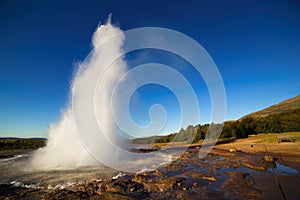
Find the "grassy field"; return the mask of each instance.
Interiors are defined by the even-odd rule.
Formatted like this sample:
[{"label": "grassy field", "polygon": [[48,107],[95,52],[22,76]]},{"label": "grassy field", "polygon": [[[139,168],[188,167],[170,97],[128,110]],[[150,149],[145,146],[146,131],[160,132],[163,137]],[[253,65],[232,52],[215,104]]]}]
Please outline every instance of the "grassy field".
[{"label": "grassy field", "polygon": [[[283,133],[269,133],[265,134],[251,135],[247,138],[242,139],[238,139],[239,141],[241,140],[245,140],[252,143],[278,143],[278,136],[291,136],[295,138],[295,142],[300,142],[300,132],[287,132]],[[146,146],[154,146],[157,148],[162,148],[167,146],[168,144],[168,147],[189,146],[198,146],[202,144],[203,140],[201,140],[197,143],[193,144],[189,144],[186,142],[178,142],[162,143],[146,144]],[[217,143],[217,144],[221,144],[233,142],[236,140],[234,138],[230,138],[228,139],[219,139]]]},{"label": "grassy field", "polygon": [[300,142],[300,132],[288,132],[284,133],[273,133],[263,134],[259,134],[254,136],[248,137],[255,141],[252,142],[256,143],[278,143],[278,136],[291,136],[295,137],[295,141],[298,142]]}]

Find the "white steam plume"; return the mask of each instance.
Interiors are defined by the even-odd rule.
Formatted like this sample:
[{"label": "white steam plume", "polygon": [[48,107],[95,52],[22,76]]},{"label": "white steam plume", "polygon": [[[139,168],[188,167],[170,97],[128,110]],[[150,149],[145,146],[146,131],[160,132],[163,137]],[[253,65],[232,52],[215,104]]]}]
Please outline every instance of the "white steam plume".
[{"label": "white steam plume", "polygon": [[[82,145],[76,131],[76,126],[71,103],[69,104],[63,113],[59,122],[50,126],[48,133],[48,141],[46,146],[36,151],[34,154],[30,164],[30,169],[70,168],[85,165],[94,165],[100,163],[90,155]],[[91,80],[94,75],[103,70],[101,68],[105,67],[112,57],[116,57],[116,55],[121,55],[122,51],[121,47],[122,47],[124,41],[124,37],[118,37],[119,39],[109,43],[111,45],[105,51],[101,48],[97,49],[98,46],[118,34],[123,34],[123,32],[118,28],[112,25],[109,18],[107,24],[99,26],[93,35],[92,42],[94,50],[87,59],[79,65],[79,69],[72,82],[72,88],[75,83],[77,88],[74,100],[78,98],[84,98],[85,93],[85,88],[93,87],[95,80]],[[96,95],[101,95],[102,103],[95,105],[99,110],[102,122],[105,125],[104,130],[109,137],[114,130],[111,120],[112,120],[111,114],[109,109],[110,102],[108,94],[112,89],[113,85],[119,78],[126,69],[126,64],[121,58],[111,66],[113,70],[108,70],[101,82],[103,90],[101,92],[96,92]],[[95,106],[93,105],[77,105],[84,111],[87,106]],[[101,149],[110,153],[108,149]],[[71,92],[74,97],[74,91],[72,90]],[[85,121],[89,119],[81,119]]]}]

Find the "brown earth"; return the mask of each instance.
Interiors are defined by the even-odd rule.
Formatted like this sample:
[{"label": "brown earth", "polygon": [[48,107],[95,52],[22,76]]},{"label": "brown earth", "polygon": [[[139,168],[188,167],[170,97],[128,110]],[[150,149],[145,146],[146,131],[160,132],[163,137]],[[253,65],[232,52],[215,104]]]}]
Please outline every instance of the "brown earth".
[{"label": "brown earth", "polygon": [[[79,185],[75,185],[65,189],[57,189],[53,190],[16,187],[12,185],[0,185],[0,199],[120,199],[219,199],[300,199],[300,191],[296,186],[300,185],[299,171],[295,174],[287,174],[275,173],[279,168],[279,164],[291,167],[299,170],[299,143],[282,143],[278,144],[272,143],[263,144],[252,138],[239,140],[228,144],[221,144],[214,147],[210,154],[203,158],[199,158],[199,149],[196,145],[189,149],[182,155],[169,164],[152,171],[125,175],[116,179],[108,179],[101,181],[93,181]],[[266,155],[270,155],[274,157],[275,162],[268,162],[264,159]],[[229,149],[236,149],[238,152],[230,152]]]},{"label": "brown earth", "polygon": [[262,142],[261,143],[262,139],[258,137],[249,137],[251,138],[241,139],[235,140],[234,142],[225,144],[222,144],[215,146],[213,153],[214,152],[218,150],[223,150],[227,151],[230,149],[235,148],[244,152],[252,154],[269,154],[273,156],[278,159],[278,162],[284,165],[286,165],[296,169],[300,172],[300,142],[284,142],[280,143],[274,142]]}]

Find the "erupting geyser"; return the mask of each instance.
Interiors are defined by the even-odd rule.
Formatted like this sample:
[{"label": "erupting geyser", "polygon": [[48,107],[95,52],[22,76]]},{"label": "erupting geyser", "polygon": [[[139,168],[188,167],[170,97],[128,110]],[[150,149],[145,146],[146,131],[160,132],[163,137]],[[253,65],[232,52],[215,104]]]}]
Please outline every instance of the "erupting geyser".
[{"label": "erupting geyser", "polygon": [[[85,165],[94,165],[100,163],[90,155],[81,143],[77,133],[75,119],[72,107],[72,102],[69,102],[67,108],[65,108],[60,120],[58,123],[51,125],[48,134],[48,141],[46,146],[36,151],[30,163],[30,168],[37,169],[70,168]],[[111,58],[121,54],[124,37],[118,37],[121,38],[109,43],[111,45],[104,50],[96,47],[115,36],[124,34],[119,28],[112,25],[109,17],[108,21],[105,25],[100,25],[95,32],[92,39],[93,47],[93,51],[85,61],[79,64],[77,74],[72,80],[71,95],[74,96],[74,83],[77,87],[76,94],[76,98],[72,98],[75,102],[79,98],[84,98],[86,88],[93,86],[94,82],[93,78],[92,78],[99,69],[104,67]],[[113,82],[116,82],[126,69],[126,63],[120,58],[117,62],[113,63],[113,70],[108,70],[102,81],[102,88],[108,91],[113,89]],[[101,95],[101,105],[95,105],[101,112],[100,116],[105,118],[104,121],[106,134],[109,134],[114,131],[110,121],[112,113],[109,109],[110,105],[109,97],[106,91],[101,91],[101,93],[96,91],[95,95]],[[75,105],[80,109],[85,110],[87,106],[94,106],[92,105]],[[112,153],[109,149],[102,149],[102,151]],[[99,141],[103,148],[107,147],[101,144],[101,141]],[[90,119],[82,119],[86,121]],[[85,123],[83,120],[81,123]]]},{"label": "erupting geyser", "polygon": [[[131,172],[137,172],[137,170],[154,168],[165,162],[171,162],[170,155],[166,155],[164,149],[143,154],[130,151],[126,148],[129,137],[143,137],[162,133],[167,117],[164,107],[160,104],[153,104],[149,110],[150,123],[145,126],[140,126],[133,121],[129,107],[132,94],[142,86],[149,84],[158,84],[170,90],[175,96],[180,104],[181,118],[180,127],[185,127],[189,124],[199,124],[199,104],[194,89],[186,78],[178,71],[167,65],[156,63],[142,63],[132,68],[128,67],[125,61],[126,54],[136,50],[147,49],[156,49],[174,53],[190,62],[203,78],[208,87],[211,98],[212,112],[212,121],[219,122],[224,121],[225,111],[225,92],[221,76],[216,66],[203,47],[184,34],[171,30],[163,28],[148,27],[133,29],[124,32],[112,25],[109,18],[107,24],[99,26],[92,37],[93,49],[85,61],[79,64],[77,73],[72,82],[70,95],[72,98],[62,114],[60,121],[52,126],[49,131],[48,143],[45,147],[36,151],[30,163],[30,168],[37,169],[68,168],[89,165],[103,164],[117,170]],[[215,130],[210,126],[207,132],[215,131],[211,134],[206,134],[205,141],[210,145],[202,145],[199,156],[204,158],[216,142],[221,133],[221,129]],[[193,141],[193,135],[185,141]],[[177,154],[183,153],[184,149],[180,149]]]}]

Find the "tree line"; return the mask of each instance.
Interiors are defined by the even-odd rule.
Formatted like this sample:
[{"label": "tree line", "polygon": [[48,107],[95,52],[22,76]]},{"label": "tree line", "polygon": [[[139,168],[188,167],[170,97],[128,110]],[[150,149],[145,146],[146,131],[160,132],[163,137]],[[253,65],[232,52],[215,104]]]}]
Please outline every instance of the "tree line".
[{"label": "tree line", "polygon": [[296,110],[285,112],[273,114],[262,117],[253,117],[249,116],[235,121],[227,121],[222,124],[213,124],[195,125],[197,126],[189,125],[186,129],[182,129],[178,132],[174,133],[164,136],[154,136],[146,138],[137,138],[133,140],[133,143],[138,144],[164,143],[175,142],[196,143],[206,138],[205,137],[207,133],[212,138],[217,137],[216,132],[221,131],[220,139],[233,138],[245,138],[249,135],[253,135],[263,133],[274,133],[291,132],[300,131],[300,109],[296,109]]},{"label": "tree line", "polygon": [[0,150],[6,150],[23,149],[37,149],[41,147],[45,146],[47,140],[43,138],[39,138],[21,139],[9,139],[3,138],[5,139],[0,139]]}]

